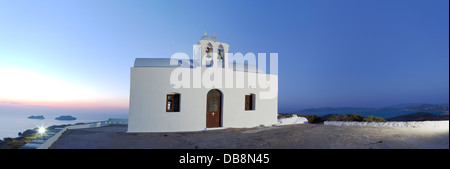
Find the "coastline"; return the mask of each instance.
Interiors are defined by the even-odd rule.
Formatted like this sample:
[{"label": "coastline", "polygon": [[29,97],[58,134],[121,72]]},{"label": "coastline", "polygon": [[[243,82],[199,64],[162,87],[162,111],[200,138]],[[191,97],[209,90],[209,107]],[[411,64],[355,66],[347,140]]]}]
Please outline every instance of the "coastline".
[{"label": "coastline", "polygon": [[[14,138],[19,137],[18,133],[22,133],[29,129],[33,129],[39,127],[47,127],[55,125],[62,125],[88,123],[93,122],[104,121],[110,118],[127,118],[129,114],[121,113],[109,113],[105,112],[79,113],[71,113],[69,114],[77,118],[77,120],[68,121],[54,120],[61,115],[56,113],[51,112],[45,113],[24,113],[20,112],[16,113],[12,113],[13,111],[10,113],[0,113],[0,140],[3,140],[5,138]],[[42,115],[46,118],[42,119],[29,119],[30,116],[35,115]]]},{"label": "coastline", "polygon": [[19,132],[19,137],[9,138],[0,139],[0,149],[35,149],[45,147],[46,145],[49,146],[55,141],[66,131],[69,129],[76,129],[91,128],[105,126],[112,124],[127,124],[128,119],[115,118],[111,118],[102,121],[70,124],[54,125],[47,127],[41,127],[44,129],[41,134],[39,131],[41,129],[37,127],[32,129],[28,129],[23,132]]},{"label": "coastline", "polygon": [[[6,137],[2,139],[0,139],[0,149],[18,149],[38,138],[43,136],[38,133],[39,128],[37,127],[32,129],[28,129],[22,132],[19,132],[18,137],[10,138],[11,137]],[[47,127],[45,132],[48,133],[53,133],[57,131],[57,130],[65,127],[70,125],[72,124],[65,124],[63,125],[54,125]]]}]

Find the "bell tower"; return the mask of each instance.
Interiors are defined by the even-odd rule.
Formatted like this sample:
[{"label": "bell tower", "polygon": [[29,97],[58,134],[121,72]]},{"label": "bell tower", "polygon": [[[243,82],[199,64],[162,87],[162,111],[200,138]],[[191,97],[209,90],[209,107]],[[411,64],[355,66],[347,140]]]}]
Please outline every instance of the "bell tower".
[{"label": "bell tower", "polygon": [[205,35],[201,37],[201,39],[197,43],[193,45],[193,57],[195,66],[210,67],[224,68],[228,68],[228,53],[229,45],[225,43],[215,41],[217,37],[213,34],[210,38],[205,31]]}]

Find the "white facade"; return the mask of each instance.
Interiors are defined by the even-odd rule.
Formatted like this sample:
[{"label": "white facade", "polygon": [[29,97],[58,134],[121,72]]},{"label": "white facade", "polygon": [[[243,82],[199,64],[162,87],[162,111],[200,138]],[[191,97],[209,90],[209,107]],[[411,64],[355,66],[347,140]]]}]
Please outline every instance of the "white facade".
[{"label": "white facade", "polygon": [[[278,90],[278,75],[265,74],[259,71],[254,72],[230,68],[227,55],[229,46],[224,43],[216,42],[205,35],[198,43],[194,45],[194,54],[191,66],[186,67],[170,66],[170,59],[136,59],[135,64],[131,69],[130,98],[128,132],[163,132],[196,131],[203,130],[210,127],[212,123],[208,118],[214,118],[220,120],[219,125],[213,127],[253,127],[262,125],[269,126],[277,123],[277,96],[269,99],[260,97],[259,93],[269,90],[257,86],[253,86],[247,82],[248,78],[263,78],[270,79],[273,85],[270,86],[271,90]],[[202,85],[194,85],[206,71],[217,70],[221,71],[221,76],[213,76],[216,77],[221,77],[222,86],[209,88]],[[176,70],[189,72],[190,83],[189,87],[174,88],[171,82],[171,74]],[[231,71],[233,77],[245,77],[245,84],[243,88],[231,87],[226,87],[225,83]],[[178,94],[179,102],[177,105],[177,111],[168,111],[170,106],[178,101],[170,102],[168,98],[173,94]],[[219,48],[223,50],[222,57],[212,57],[206,53],[208,45],[212,47],[212,53],[219,53]],[[216,103],[212,96],[207,94],[212,90],[219,91],[220,95],[219,103]],[[251,104],[251,110],[246,110],[246,106],[250,101],[246,100],[248,95],[252,95]],[[210,65],[220,65],[216,67]]]}]

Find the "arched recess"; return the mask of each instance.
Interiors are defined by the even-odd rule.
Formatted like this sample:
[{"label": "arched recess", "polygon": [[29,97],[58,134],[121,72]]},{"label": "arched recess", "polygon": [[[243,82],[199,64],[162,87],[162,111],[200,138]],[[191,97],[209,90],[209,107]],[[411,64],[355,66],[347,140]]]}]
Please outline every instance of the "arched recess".
[{"label": "arched recess", "polygon": [[205,54],[206,54],[205,58],[206,62],[206,66],[208,67],[212,66],[212,62],[213,50],[213,45],[210,43],[208,43],[205,50]]},{"label": "arched recess", "polygon": [[222,125],[222,96],[223,96],[221,91],[217,89],[211,89],[207,94],[207,99],[206,118],[206,126],[207,128],[214,127],[221,127]]},{"label": "arched recess", "polygon": [[223,67],[221,68],[225,67],[225,57],[224,48],[221,43],[218,47],[218,51],[217,49],[218,53],[217,58],[219,66],[219,67]]}]

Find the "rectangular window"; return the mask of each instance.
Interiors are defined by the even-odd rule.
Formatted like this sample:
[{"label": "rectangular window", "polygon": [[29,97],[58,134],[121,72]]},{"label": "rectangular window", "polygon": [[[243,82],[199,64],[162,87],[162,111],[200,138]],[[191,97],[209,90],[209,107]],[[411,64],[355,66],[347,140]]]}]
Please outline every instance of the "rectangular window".
[{"label": "rectangular window", "polygon": [[180,94],[167,94],[166,101],[166,112],[179,112],[180,108]]},{"label": "rectangular window", "polygon": [[249,94],[251,95],[245,95],[245,110],[255,110],[255,95],[253,94]]}]

